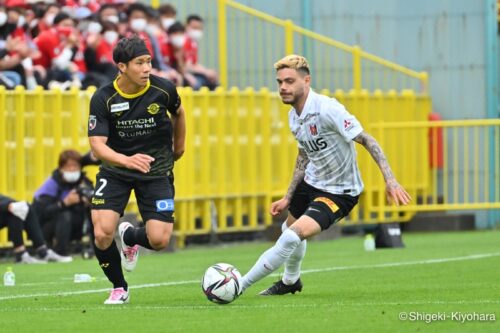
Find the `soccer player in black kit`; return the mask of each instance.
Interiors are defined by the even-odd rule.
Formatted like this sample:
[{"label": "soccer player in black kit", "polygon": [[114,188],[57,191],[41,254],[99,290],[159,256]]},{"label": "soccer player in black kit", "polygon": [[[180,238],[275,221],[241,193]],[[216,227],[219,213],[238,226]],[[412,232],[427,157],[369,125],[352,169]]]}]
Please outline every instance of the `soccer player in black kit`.
[{"label": "soccer player in black kit", "polygon": [[[129,291],[121,266],[130,271],[134,268],[137,261],[139,246],[154,250],[164,249],[168,244],[173,231],[174,189],[172,169],[175,161],[183,155],[185,144],[185,117],[180,98],[174,85],[169,81],[151,74],[151,56],[143,40],[136,36],[121,39],[113,51],[113,58],[119,70],[119,75],[114,81],[98,89],[91,99],[88,129],[89,140],[92,151],[102,162],[96,181],[95,193],[92,199],[92,219],[95,237],[95,253],[102,270],[113,285],[113,289],[104,304],[122,304],[129,302]],[[121,223],[118,228],[123,248],[119,251],[114,240],[115,231],[128,201],[132,189],[134,189],[138,205],[145,227],[135,228],[128,222]]]}]

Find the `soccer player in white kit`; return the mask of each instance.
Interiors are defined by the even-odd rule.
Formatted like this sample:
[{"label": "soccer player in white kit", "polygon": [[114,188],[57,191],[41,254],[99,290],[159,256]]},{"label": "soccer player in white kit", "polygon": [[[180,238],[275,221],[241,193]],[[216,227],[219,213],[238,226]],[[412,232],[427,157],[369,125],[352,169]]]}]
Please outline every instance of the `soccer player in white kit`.
[{"label": "soccer player in white kit", "polygon": [[282,279],[259,295],[280,295],[302,291],[300,272],[301,263],[306,251],[306,240],[326,229],[346,216],[358,202],[359,195],[364,189],[356,159],[354,141],[364,146],[380,168],[386,183],[386,193],[388,201],[397,205],[410,203],[411,197],[396,180],[381,147],[374,138],[364,131],[358,120],[333,98],[318,94],[310,88],[310,75],[308,62],[303,56],[289,55],[278,61],[275,66],[280,95],[283,103],[293,106],[289,113],[289,126],[298,143],[299,149],[292,180],[285,196],[281,199],[272,203],[270,211],[273,216],[288,208],[288,216],[282,227],[282,233],[274,246],[263,253],[252,268],[242,279],[242,292],[253,284],[274,271],[284,264],[285,268]]}]

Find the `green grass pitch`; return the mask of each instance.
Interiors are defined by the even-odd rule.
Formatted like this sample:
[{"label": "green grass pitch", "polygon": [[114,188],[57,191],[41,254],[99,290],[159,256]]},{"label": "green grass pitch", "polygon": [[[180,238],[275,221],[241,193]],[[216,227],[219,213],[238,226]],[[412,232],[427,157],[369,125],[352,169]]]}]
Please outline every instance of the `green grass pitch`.
[{"label": "green grass pitch", "polygon": [[[79,259],[70,264],[26,265],[13,265],[16,276],[16,287],[0,287],[0,332],[8,333],[37,332],[301,332],[500,332],[500,231],[472,232],[420,234],[403,234],[405,248],[364,252],[362,239],[357,237],[339,239],[334,241],[310,242],[303,266],[303,293],[274,297],[264,297],[255,295],[277,279],[277,275],[265,278],[228,306],[211,304],[201,292],[200,280],[205,268],[217,262],[230,262],[244,274],[271,243],[249,243],[215,247],[199,247],[168,253],[141,256],[135,271],[125,275],[131,287],[131,303],[123,306],[104,306],[103,302],[108,294],[109,284],[100,270],[95,259],[86,261]],[[75,284],[72,279],[75,273],[89,273],[97,278],[95,282]],[[0,272],[5,272],[8,263],[0,264]]]}]

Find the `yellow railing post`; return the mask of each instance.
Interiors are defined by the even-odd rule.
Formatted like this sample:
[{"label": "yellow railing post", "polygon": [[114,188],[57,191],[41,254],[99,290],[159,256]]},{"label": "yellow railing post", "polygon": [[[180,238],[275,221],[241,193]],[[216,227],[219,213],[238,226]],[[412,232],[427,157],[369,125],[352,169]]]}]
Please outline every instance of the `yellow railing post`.
[{"label": "yellow railing post", "polygon": [[53,150],[53,158],[50,163],[57,163],[59,156],[62,151],[63,126],[62,111],[63,106],[62,99],[62,91],[58,88],[53,89],[54,97],[54,109],[52,113],[52,136],[54,141]]},{"label": "yellow railing post", "polygon": [[362,82],[361,61],[361,48],[358,46],[354,46],[352,50],[352,56],[353,64],[352,62],[353,70],[353,86],[352,88],[356,90],[361,90],[362,86]]},{"label": "yellow railing post", "polygon": [[[81,116],[81,111],[79,107],[80,95],[80,91],[77,87],[72,87],[70,91],[69,90],[70,102],[69,119],[79,119]],[[80,132],[81,126],[79,121],[70,121],[71,131],[71,149],[80,150],[80,139],[81,135]]]},{"label": "yellow railing post", "polygon": [[[227,146],[225,143],[228,118],[227,113],[227,96],[226,92],[222,87],[218,87],[214,93],[216,100],[217,98],[216,105],[217,111],[216,120],[217,118],[216,127],[217,146],[216,161],[217,166],[225,165],[226,161],[226,154]],[[217,188],[216,193],[221,197],[218,201],[217,208],[218,227],[222,230],[227,230],[228,201],[225,195],[228,191],[229,187],[227,184],[228,179],[224,168],[217,167]]]},{"label": "yellow railing post", "polygon": [[424,95],[427,95],[428,93],[429,86],[428,85],[428,79],[429,81],[428,73],[424,71],[422,72],[420,72],[421,90]]},{"label": "yellow railing post", "polygon": [[262,140],[261,150],[262,154],[261,158],[262,168],[262,180],[264,195],[264,201],[263,199],[265,209],[264,220],[265,225],[272,225],[272,217],[267,211],[271,204],[272,200],[272,189],[273,191],[272,182],[272,150],[271,137],[272,129],[271,131],[272,123],[271,116],[269,110],[271,110],[271,94],[267,88],[263,88],[259,91],[263,98],[262,105],[261,124],[262,134],[261,132]]},{"label": "yellow railing post", "polygon": [[16,148],[15,152],[16,160],[16,181],[15,179],[16,192],[15,190],[17,200],[22,200],[26,199],[26,175],[25,158],[26,154],[25,145],[25,102],[26,92],[24,86],[17,86],[15,89],[15,133]]},{"label": "yellow railing post", "polygon": [[289,55],[294,53],[294,25],[292,21],[293,20],[286,20],[285,23],[285,54]]},{"label": "yellow railing post", "polygon": [[200,109],[199,135],[199,139],[203,148],[206,148],[200,150],[200,164],[202,167],[200,170],[200,194],[202,197],[201,201],[202,211],[202,229],[205,231],[209,231],[211,227],[211,200],[209,199],[211,191],[210,186],[210,177],[212,164],[210,158],[210,91],[204,86],[199,92],[200,99],[198,105]]},{"label": "yellow railing post", "polygon": [[47,175],[45,174],[44,161],[44,124],[43,120],[44,106],[44,101],[45,93],[42,86],[37,86],[34,91],[34,97],[36,101],[34,104],[34,125],[35,147],[34,151],[35,173],[35,180],[36,186],[39,186]]},{"label": "yellow railing post", "polygon": [[7,117],[6,102],[6,90],[4,85],[0,85],[0,193],[6,194],[7,190],[7,167],[6,144],[7,137],[6,134],[6,121]]},{"label": "yellow railing post", "polygon": [[227,32],[226,9],[226,4],[227,0],[218,0],[218,38],[219,60],[219,81],[221,86],[227,89],[228,85],[227,50]]}]

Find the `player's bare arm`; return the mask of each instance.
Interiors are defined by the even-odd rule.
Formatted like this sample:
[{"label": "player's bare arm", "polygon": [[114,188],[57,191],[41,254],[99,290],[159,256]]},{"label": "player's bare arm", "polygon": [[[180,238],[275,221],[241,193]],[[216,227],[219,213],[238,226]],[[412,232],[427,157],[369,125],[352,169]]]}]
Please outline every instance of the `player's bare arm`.
[{"label": "player's bare arm", "polygon": [[185,114],[184,110],[181,105],[178,109],[176,114],[172,116],[173,128],[173,151],[175,160],[178,160],[183,154],[185,150],[185,141],[186,131],[185,118]]},{"label": "player's bare arm", "polygon": [[289,206],[292,197],[299,183],[304,179],[306,167],[309,162],[309,160],[306,153],[304,149],[299,149],[298,155],[296,161],[295,168],[293,173],[292,180],[288,188],[286,195],[281,199],[271,204],[271,214],[274,216],[278,214]]},{"label": "player's bare arm", "polygon": [[411,199],[410,195],[406,191],[396,180],[390,167],[386,157],[377,141],[369,134],[364,131],[354,138],[354,141],[364,146],[370,154],[377,164],[382,173],[386,183],[386,194],[389,202],[397,205],[401,204],[405,205],[408,204]]},{"label": "player's bare arm", "polygon": [[116,152],[112,149],[106,144],[108,138],[103,136],[91,136],[89,140],[92,152],[98,159],[105,161],[111,164],[131,169],[137,170],[143,173],[148,173],[151,167],[150,165],[154,160],[154,158],[148,155],[144,154],[136,154],[132,156],[127,156]]}]

